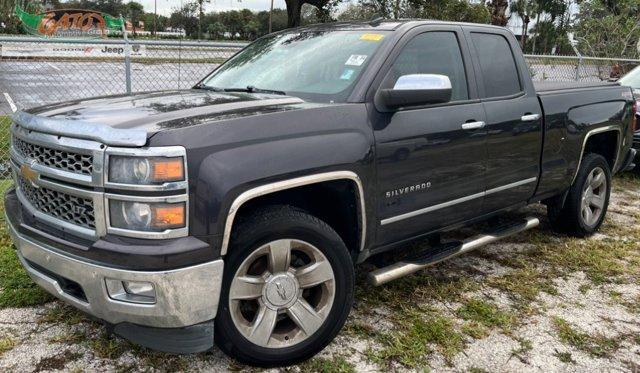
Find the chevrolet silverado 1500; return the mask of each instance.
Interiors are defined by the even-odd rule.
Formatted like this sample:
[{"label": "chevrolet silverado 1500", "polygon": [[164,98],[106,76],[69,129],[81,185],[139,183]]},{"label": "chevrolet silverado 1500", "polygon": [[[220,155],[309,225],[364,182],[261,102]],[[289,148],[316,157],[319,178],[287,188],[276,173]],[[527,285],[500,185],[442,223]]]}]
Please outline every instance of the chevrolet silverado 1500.
[{"label": "chevrolet silverado 1500", "polygon": [[[516,39],[508,30],[491,26],[430,21],[377,21],[368,23],[339,23],[288,30],[259,38],[216,69],[191,89],[104,97],[57,104],[18,112],[13,116],[11,154],[15,187],[5,197],[7,220],[21,262],[35,282],[59,298],[104,321],[116,333],[144,346],[172,352],[195,352],[211,349],[215,340],[222,350],[242,362],[264,366],[289,364],[309,358],[326,346],[342,328],[354,300],[354,265],[393,249],[401,258],[369,273],[371,284],[379,285],[504,237],[538,226],[538,218],[525,216],[458,243],[438,240],[439,233],[488,219],[533,203],[545,203],[552,227],[572,235],[585,236],[598,230],[606,214],[613,174],[633,166],[632,136],[635,124],[631,89],[615,84],[534,84]],[[402,256],[407,241],[430,236],[430,247]]]}]

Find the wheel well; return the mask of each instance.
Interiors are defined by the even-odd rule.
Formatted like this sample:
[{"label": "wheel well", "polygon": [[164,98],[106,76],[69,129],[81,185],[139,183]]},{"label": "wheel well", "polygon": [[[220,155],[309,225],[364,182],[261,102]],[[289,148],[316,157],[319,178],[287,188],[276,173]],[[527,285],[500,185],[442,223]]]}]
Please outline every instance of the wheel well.
[{"label": "wheel well", "polygon": [[586,142],[584,151],[582,157],[589,153],[593,153],[601,155],[605,158],[609,165],[612,172],[615,164],[618,146],[618,133],[615,131],[607,131],[590,136]]},{"label": "wheel well", "polygon": [[257,209],[269,205],[290,205],[301,208],[322,220],[334,229],[343,240],[352,255],[358,255],[360,247],[361,220],[358,215],[365,212],[360,210],[358,190],[355,181],[343,179],[317,183],[279,191],[251,199],[243,204],[238,211],[232,230],[236,228],[237,223]]}]

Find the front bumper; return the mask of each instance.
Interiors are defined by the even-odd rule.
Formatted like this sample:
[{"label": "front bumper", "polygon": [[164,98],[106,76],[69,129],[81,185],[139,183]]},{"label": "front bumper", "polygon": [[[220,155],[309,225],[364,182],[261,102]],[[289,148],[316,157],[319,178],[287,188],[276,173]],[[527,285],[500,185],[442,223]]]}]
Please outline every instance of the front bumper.
[{"label": "front bumper", "polygon": [[[171,329],[189,327],[211,321],[216,316],[221,288],[224,262],[220,259],[192,266],[172,270],[154,271],[136,271],[113,268],[88,262],[65,255],[49,245],[20,232],[16,227],[23,223],[13,214],[7,214],[8,229],[16,247],[18,257],[31,278],[39,285],[53,295],[87,313],[117,327],[114,329],[118,332],[118,325],[132,325],[138,327]],[[150,282],[155,286],[155,302],[151,304],[133,303],[112,298],[107,289],[106,280]]]}]

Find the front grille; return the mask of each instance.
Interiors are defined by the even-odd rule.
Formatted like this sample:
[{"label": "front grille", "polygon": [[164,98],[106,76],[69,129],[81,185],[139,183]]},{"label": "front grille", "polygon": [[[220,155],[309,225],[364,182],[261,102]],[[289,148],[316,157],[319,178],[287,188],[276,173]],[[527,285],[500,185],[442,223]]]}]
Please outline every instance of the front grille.
[{"label": "front grille", "polygon": [[43,213],[66,222],[90,229],[95,229],[95,222],[94,209],[92,200],[71,195],[42,187],[36,188],[26,181],[19,175],[17,175],[16,181],[20,190],[29,203],[37,210]]},{"label": "front grille", "polygon": [[91,175],[93,170],[93,156],[50,148],[43,146],[29,143],[13,135],[13,147],[20,155],[36,160],[40,165],[71,172],[86,175]]}]

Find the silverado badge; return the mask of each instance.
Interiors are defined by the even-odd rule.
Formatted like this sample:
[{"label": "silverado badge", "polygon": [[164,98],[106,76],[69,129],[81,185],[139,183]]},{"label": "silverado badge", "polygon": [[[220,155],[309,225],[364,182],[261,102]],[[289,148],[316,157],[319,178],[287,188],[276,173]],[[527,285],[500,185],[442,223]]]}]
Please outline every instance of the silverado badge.
[{"label": "silverado badge", "polygon": [[421,183],[396,189],[385,192],[385,197],[388,198],[402,195],[406,194],[425,190],[431,187],[431,182],[425,182]]}]

